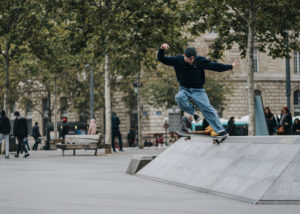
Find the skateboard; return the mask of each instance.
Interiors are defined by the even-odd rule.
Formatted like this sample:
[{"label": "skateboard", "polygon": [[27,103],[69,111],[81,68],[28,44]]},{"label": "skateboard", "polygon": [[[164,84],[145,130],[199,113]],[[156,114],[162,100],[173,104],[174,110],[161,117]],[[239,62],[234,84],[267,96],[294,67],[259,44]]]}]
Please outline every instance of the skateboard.
[{"label": "skateboard", "polygon": [[183,131],[176,131],[177,135],[180,137],[185,137],[185,141],[190,140],[191,140],[191,137],[192,135]]},{"label": "skateboard", "polygon": [[198,133],[188,133],[181,131],[176,131],[177,134],[182,137],[185,137],[186,142],[187,140],[191,140],[191,137],[194,136],[206,136],[212,138],[213,142],[213,144],[219,144],[225,141],[228,136],[214,136],[206,135],[200,132]]}]

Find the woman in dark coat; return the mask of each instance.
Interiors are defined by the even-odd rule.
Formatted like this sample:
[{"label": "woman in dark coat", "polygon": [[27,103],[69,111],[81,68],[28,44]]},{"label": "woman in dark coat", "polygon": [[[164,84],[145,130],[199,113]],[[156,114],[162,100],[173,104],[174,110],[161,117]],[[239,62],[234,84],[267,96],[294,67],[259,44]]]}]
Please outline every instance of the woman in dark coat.
[{"label": "woman in dark coat", "polygon": [[270,135],[276,134],[276,128],[277,124],[276,120],[269,107],[265,107],[265,109],[264,109],[266,121],[269,134]]},{"label": "woman in dark coat", "polygon": [[292,121],[292,117],[289,111],[288,107],[284,106],[286,107],[283,107],[281,112],[280,119],[278,119],[279,126],[278,131],[279,129],[278,134],[285,135],[290,135],[291,133]]},{"label": "woman in dark coat", "polygon": [[294,121],[293,128],[293,135],[300,135],[300,121],[297,117]]}]

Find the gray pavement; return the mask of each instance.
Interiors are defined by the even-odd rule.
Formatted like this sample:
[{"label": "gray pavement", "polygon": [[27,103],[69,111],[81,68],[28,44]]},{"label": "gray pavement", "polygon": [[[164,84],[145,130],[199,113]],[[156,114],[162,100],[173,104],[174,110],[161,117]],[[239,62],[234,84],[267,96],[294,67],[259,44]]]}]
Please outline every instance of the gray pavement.
[{"label": "gray pavement", "polygon": [[163,151],[162,147],[157,149],[147,148],[143,150],[125,148],[125,153],[119,153],[111,155],[86,156],[87,152],[92,155],[93,151],[78,152],[79,156],[72,156],[72,151],[66,151],[70,156],[62,156],[60,151],[43,151],[31,152],[31,156],[26,159],[21,158],[17,159],[12,157],[9,161],[0,156],[0,214],[18,214],[65,213],[74,213],[133,214],[201,213],[206,214],[254,214],[267,213],[278,214],[287,214],[300,213],[300,205],[254,205],[199,192],[126,174],[125,172],[132,156],[136,154],[158,154]]}]

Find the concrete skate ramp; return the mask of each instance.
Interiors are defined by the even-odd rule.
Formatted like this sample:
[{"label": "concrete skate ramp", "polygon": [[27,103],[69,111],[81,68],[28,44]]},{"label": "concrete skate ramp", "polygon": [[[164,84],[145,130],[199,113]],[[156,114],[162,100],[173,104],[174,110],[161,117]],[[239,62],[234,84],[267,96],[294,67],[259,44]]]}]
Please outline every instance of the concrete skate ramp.
[{"label": "concrete skate ramp", "polygon": [[140,176],[205,192],[252,203],[300,203],[300,137],[294,136],[258,136],[250,137],[246,136],[236,137],[230,137],[223,143],[219,145],[212,144],[212,139],[208,137],[199,137],[197,136],[186,142],[183,137],[137,173]]}]

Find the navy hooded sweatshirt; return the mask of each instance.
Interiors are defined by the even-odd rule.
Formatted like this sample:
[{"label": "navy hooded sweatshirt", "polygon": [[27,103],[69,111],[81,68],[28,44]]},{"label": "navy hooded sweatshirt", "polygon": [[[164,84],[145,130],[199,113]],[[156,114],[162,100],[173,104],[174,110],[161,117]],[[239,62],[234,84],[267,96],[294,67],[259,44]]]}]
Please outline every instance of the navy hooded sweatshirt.
[{"label": "navy hooded sweatshirt", "polygon": [[184,61],[184,56],[180,55],[168,57],[165,56],[165,50],[159,49],[157,56],[159,61],[166,65],[173,66],[175,70],[177,79],[181,87],[190,88],[202,89],[204,85],[205,81],[205,74],[204,69],[209,70],[221,72],[233,69],[232,65],[228,65],[214,62],[210,61],[204,57],[197,55],[192,65]]}]

